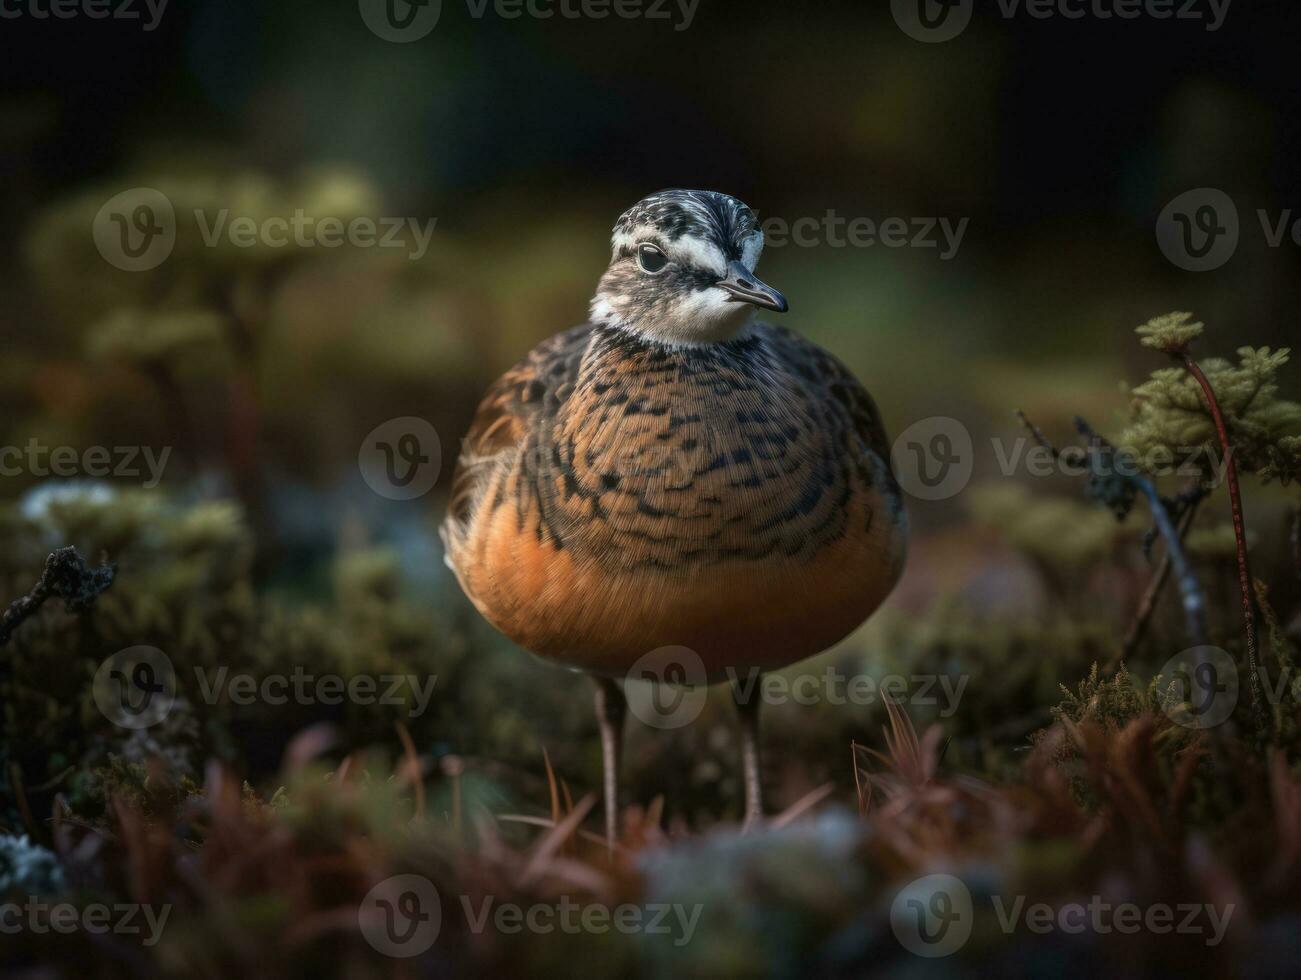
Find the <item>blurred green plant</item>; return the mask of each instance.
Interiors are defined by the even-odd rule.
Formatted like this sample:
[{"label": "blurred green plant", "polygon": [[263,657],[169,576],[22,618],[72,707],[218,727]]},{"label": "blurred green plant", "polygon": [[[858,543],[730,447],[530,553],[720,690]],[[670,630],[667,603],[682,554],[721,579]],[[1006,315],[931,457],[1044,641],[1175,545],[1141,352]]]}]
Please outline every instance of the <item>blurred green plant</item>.
[{"label": "blurred green plant", "polygon": [[[1230,438],[1235,461],[1244,472],[1287,484],[1301,477],[1301,404],[1279,397],[1278,371],[1289,362],[1290,350],[1240,347],[1236,364],[1224,358],[1206,358],[1198,361],[1218,400]],[[1210,469],[1220,449],[1214,421],[1201,383],[1182,366],[1156,369],[1148,380],[1134,388],[1130,422],[1119,437],[1119,443],[1141,459],[1162,459],[1202,464],[1206,480],[1219,475]],[[1189,313],[1175,313],[1154,319],[1137,330],[1143,344],[1168,353],[1181,351],[1204,332],[1204,324],[1192,321]]]}]

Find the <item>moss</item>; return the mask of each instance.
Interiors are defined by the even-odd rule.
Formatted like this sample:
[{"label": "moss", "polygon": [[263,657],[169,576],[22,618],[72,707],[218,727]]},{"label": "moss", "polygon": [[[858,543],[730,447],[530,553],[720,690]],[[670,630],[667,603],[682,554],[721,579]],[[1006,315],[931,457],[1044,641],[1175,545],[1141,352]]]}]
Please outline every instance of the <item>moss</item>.
[{"label": "moss", "polygon": [[1109,513],[1086,503],[1065,498],[1037,496],[1019,484],[1001,483],[976,488],[971,495],[970,511],[976,523],[998,529],[1010,545],[1043,565],[1065,574],[1074,573],[1109,556],[1117,544],[1127,533]]},{"label": "moss", "polygon": [[[482,627],[470,632],[432,609],[427,597],[412,596],[392,550],[349,548],[331,561],[324,593],[293,601],[254,587],[252,538],[239,505],[222,500],[183,504],[158,491],[115,491],[97,484],[38,494],[0,510],[0,523],[12,545],[0,553],[0,589],[12,596],[27,591],[52,541],[73,541],[84,554],[110,556],[120,569],[115,584],[85,616],[47,607],[22,626],[5,652],[7,670],[0,673],[4,760],[0,780],[14,767],[37,812],[46,811],[60,792],[75,812],[98,818],[104,802],[87,773],[110,769],[113,757],[129,765],[160,759],[172,781],[199,777],[208,758],[235,764],[257,784],[275,777],[287,747],[299,732],[320,722],[334,726],[338,753],[374,745],[397,747],[396,725],[406,727],[421,752],[492,757],[513,780],[531,791],[539,785],[543,737],[561,733],[550,746],[561,769],[585,774],[591,770],[593,725],[587,712],[573,711],[574,696],[587,704],[587,682],[531,659]],[[135,733],[110,723],[91,697],[94,672],[113,653],[140,644],[165,652],[176,675],[178,697],[163,722]],[[360,699],[332,697],[329,687],[309,686],[307,698],[264,698],[264,681],[300,675],[310,684],[325,678],[371,678]],[[0,803],[0,828],[23,826],[7,793]],[[232,696],[237,676],[255,685],[252,697]]]},{"label": "moss", "polygon": [[[1239,347],[1236,362],[1216,357],[1197,359],[1220,403],[1238,469],[1266,480],[1289,482],[1301,476],[1301,404],[1279,397],[1278,372],[1289,362],[1289,349]],[[1118,442],[1142,461],[1165,460],[1194,464],[1208,482],[1218,475],[1215,471],[1221,453],[1214,425],[1200,385],[1182,366],[1156,369],[1147,380],[1134,388],[1129,423]],[[1163,349],[1181,350],[1186,342],[1201,333],[1201,324],[1185,324],[1186,313],[1160,318],[1138,330],[1145,344]]]},{"label": "moss", "polygon": [[1145,688],[1139,686],[1123,664],[1112,676],[1102,676],[1098,664],[1094,662],[1085,678],[1072,690],[1063,684],[1060,689],[1064,698],[1053,711],[1055,715],[1077,723],[1087,720],[1095,721],[1108,730],[1118,731],[1139,718],[1160,714],[1166,706],[1158,692],[1161,678],[1156,678]]},{"label": "moss", "polygon": [[1203,333],[1204,323],[1192,321],[1192,313],[1176,312],[1154,318],[1136,329],[1142,345],[1166,352],[1182,350],[1193,340]]}]

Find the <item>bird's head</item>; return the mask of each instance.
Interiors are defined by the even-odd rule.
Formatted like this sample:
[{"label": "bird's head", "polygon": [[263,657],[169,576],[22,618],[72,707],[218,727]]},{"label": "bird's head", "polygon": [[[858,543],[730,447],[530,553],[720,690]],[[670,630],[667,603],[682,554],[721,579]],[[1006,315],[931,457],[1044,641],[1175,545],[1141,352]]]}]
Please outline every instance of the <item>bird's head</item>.
[{"label": "bird's head", "polygon": [[612,262],[602,277],[590,307],[593,322],[620,326],[669,343],[710,343],[729,339],[748,323],[756,307],[784,313],[789,307],[783,295],[757,278],[754,271],[763,247],[763,234],[751,209],[738,199],[715,191],[661,190],[639,202],[621,216],[612,231]]}]

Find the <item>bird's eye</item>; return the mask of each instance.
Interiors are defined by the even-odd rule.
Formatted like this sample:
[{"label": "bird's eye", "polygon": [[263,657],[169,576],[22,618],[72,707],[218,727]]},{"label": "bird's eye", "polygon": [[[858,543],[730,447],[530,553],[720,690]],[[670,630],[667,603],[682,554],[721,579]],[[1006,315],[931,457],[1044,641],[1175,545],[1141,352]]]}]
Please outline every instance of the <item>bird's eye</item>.
[{"label": "bird's eye", "polygon": [[653,244],[644,243],[638,246],[638,263],[642,270],[648,273],[654,274],[664,269],[668,262],[667,257],[661,249]]}]

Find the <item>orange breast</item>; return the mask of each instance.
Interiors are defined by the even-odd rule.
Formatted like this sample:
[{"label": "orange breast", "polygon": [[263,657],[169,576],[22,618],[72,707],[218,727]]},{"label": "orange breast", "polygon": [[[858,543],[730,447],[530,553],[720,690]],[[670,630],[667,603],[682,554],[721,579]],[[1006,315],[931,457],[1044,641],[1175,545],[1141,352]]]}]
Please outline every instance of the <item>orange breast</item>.
[{"label": "orange breast", "polygon": [[738,559],[666,569],[652,567],[612,569],[579,557],[538,532],[538,514],[510,506],[497,508],[469,540],[464,585],[485,617],[520,645],[541,655],[590,672],[622,675],[643,655],[662,646],[686,646],[701,657],[712,680],[721,679],[727,669],[773,669],[804,659],[829,647],[860,625],[892,590],[902,568],[906,536],[900,524],[886,519],[888,508],[870,489],[850,500],[846,535],[809,556]]},{"label": "orange breast", "polygon": [[577,330],[544,344],[498,383],[485,401],[462,458],[445,533],[449,559],[467,593],[487,619],[518,643],[537,653],[586,670],[619,675],[648,652],[667,645],[694,649],[716,680],[728,669],[777,668],[822,651],[862,623],[889,593],[902,569],[906,532],[901,496],[888,466],[889,445],[867,391],[832,356],[790,333],[762,325],[745,338],[700,349],[676,350],[612,329]]}]

